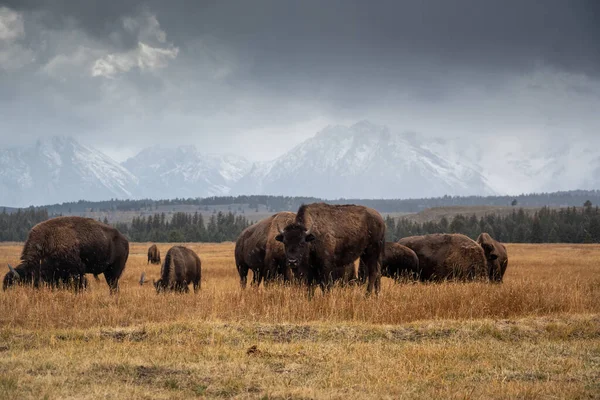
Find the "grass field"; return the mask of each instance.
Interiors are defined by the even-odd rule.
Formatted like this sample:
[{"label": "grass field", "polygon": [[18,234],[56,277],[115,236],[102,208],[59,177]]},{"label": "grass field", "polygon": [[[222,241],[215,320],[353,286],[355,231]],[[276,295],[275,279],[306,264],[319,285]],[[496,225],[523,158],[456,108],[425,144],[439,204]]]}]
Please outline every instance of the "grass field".
[{"label": "grass field", "polygon": [[[0,294],[0,398],[12,399],[33,398],[157,398],[174,399],[196,397],[219,398],[491,398],[600,398],[600,245],[508,245],[509,267],[503,285],[446,283],[442,284],[396,284],[384,278],[381,296],[366,298],[363,288],[336,288],[331,294],[308,301],[303,289],[280,287],[241,290],[233,259],[233,244],[190,244],[203,261],[203,277],[201,293],[156,295],[151,285],[138,286],[139,275],[145,270],[150,279],[158,277],[160,266],[146,265],[146,244],[133,244],[118,296],[109,296],[106,284],[93,282],[86,293],[18,288]],[[21,244],[0,244],[0,264],[17,263]],[[163,256],[170,245],[159,245]]]}]

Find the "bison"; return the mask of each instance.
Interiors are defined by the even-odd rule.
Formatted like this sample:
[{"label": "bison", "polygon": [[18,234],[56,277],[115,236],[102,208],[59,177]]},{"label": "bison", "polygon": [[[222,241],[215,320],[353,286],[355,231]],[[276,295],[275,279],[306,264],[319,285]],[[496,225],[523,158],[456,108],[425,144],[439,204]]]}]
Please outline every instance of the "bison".
[{"label": "bison", "polygon": [[277,226],[285,226],[294,220],[296,214],[289,212],[280,212],[260,221],[245,229],[239,236],[236,242],[235,251],[235,257],[236,265],[240,278],[241,287],[245,288],[247,284],[247,275],[249,270],[253,270],[253,279],[252,284],[258,286],[264,278],[265,284],[278,277],[283,277],[285,281],[290,279],[291,273],[287,267],[285,260],[285,254],[283,245],[275,240],[278,233]]},{"label": "bison", "polygon": [[380,214],[373,209],[357,205],[331,205],[324,203],[314,203],[299,207],[295,220],[280,230],[275,240],[283,242],[288,266],[293,270],[295,275],[309,287],[309,295],[313,293],[315,284],[319,284],[324,292],[330,289],[335,279],[336,271],[340,266],[348,266],[358,258],[364,263],[366,275],[368,278],[367,293],[380,292],[381,262],[384,248],[385,224]]},{"label": "bison", "polygon": [[[161,269],[161,278],[153,283],[157,293],[171,291],[189,292],[188,284],[192,283],[195,294],[201,288],[201,261],[198,255],[192,250],[182,246],[173,246],[168,251]],[[140,284],[144,284],[144,274],[141,275]]]},{"label": "bison", "polygon": [[429,235],[405,237],[397,242],[411,249],[417,254],[419,262],[419,280],[426,281],[464,280],[487,279],[488,275],[485,255],[482,248],[473,240],[462,234],[429,234]]},{"label": "bison", "polygon": [[501,283],[508,264],[508,260],[506,247],[501,243],[492,238],[489,234],[484,232],[477,237],[477,243],[483,248],[487,263],[489,276],[490,281]]},{"label": "bison", "polygon": [[393,242],[386,242],[384,254],[382,262],[382,276],[399,280],[403,277],[414,278],[418,278],[419,270],[419,259],[416,253],[409,248],[401,244]]},{"label": "bison", "polygon": [[160,251],[156,245],[157,244],[154,244],[148,248],[148,259],[147,264],[151,263],[154,264],[160,264],[161,260]]},{"label": "bison", "polygon": [[118,290],[118,281],[125,267],[129,253],[129,241],[116,229],[93,219],[73,216],[55,218],[39,223],[31,229],[22,251],[20,264],[6,275],[3,284],[4,289],[18,283],[33,284],[36,288],[42,283],[54,285],[72,279],[78,280],[80,288],[88,284],[84,275],[88,273],[96,275],[103,273],[112,294]]}]

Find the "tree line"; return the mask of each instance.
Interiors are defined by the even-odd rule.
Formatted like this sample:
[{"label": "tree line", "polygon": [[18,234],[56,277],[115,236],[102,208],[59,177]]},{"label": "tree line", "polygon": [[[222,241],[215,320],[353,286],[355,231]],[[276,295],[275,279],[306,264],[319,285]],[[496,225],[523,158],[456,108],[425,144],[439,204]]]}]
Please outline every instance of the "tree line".
[{"label": "tree line", "polygon": [[115,227],[132,241],[137,242],[214,242],[235,241],[241,232],[251,224],[247,218],[241,215],[236,215],[231,212],[226,213],[220,212],[211,216],[206,224],[201,213],[197,212],[193,213],[176,212],[168,221],[164,212],[148,216],[135,217],[130,224],[120,222],[115,224]]},{"label": "tree line", "polygon": [[593,207],[588,200],[583,208],[571,207],[558,210],[544,207],[533,213],[527,213],[523,209],[515,210],[510,214],[505,216],[493,214],[478,218],[475,214],[469,215],[457,215],[451,220],[443,217],[438,221],[419,223],[403,218],[396,220],[390,217],[386,217],[387,233],[387,240],[395,241],[408,236],[438,233],[460,233],[475,239],[481,232],[487,232],[498,241],[512,243],[600,243],[600,211],[598,207]]},{"label": "tree line", "polygon": [[0,214],[0,241],[24,241],[26,238],[31,228],[38,223],[48,219],[49,215],[46,209],[37,209],[32,207],[27,209],[19,209],[15,212],[9,214],[4,208]]},{"label": "tree line", "polygon": [[[500,242],[519,243],[600,243],[600,210],[587,200],[583,207],[569,207],[562,209],[552,209],[546,206],[532,213],[520,208],[507,215],[490,214],[479,218],[475,215],[457,215],[451,219],[443,217],[438,221],[420,223],[404,218],[395,219],[388,216],[385,221],[387,226],[387,241],[394,241],[407,236],[435,233],[462,233],[474,239],[482,232],[487,232]],[[235,241],[241,231],[252,223],[244,216],[230,212],[213,214],[207,222],[200,212],[191,213],[177,212],[169,219],[164,213],[135,217],[131,223],[120,222],[113,225],[132,241],[175,242],[212,242]],[[56,215],[50,215],[46,209],[29,208],[10,213],[3,210],[0,214],[0,241],[24,241],[34,225]]]}]

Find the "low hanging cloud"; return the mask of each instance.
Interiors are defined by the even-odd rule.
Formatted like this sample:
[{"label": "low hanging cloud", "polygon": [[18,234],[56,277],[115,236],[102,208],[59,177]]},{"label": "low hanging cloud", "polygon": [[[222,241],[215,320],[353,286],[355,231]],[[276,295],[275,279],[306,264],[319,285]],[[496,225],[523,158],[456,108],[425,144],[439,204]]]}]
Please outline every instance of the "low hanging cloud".
[{"label": "low hanging cloud", "polygon": [[119,73],[124,73],[136,67],[141,70],[163,68],[167,66],[168,60],[176,58],[179,51],[177,47],[171,48],[158,48],[152,47],[139,41],[137,49],[122,53],[109,54],[100,59],[96,60],[92,68],[92,76],[96,77],[100,76],[107,77],[111,77]]},{"label": "low hanging cloud", "polygon": [[22,15],[6,7],[0,7],[0,40],[4,41],[8,41],[16,39],[24,34],[24,27]]},{"label": "low hanging cloud", "polygon": [[6,7],[0,7],[0,70],[14,70],[22,67],[29,63],[34,61],[34,56],[33,51],[25,47],[20,41],[24,37],[25,31],[23,18],[21,14]]}]

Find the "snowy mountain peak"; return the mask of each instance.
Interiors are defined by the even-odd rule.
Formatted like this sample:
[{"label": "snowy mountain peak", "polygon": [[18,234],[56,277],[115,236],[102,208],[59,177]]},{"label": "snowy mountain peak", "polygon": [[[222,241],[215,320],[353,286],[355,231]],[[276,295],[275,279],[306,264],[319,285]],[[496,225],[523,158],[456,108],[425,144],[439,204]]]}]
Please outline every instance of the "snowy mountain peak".
[{"label": "snowy mountain peak", "polygon": [[442,155],[420,144],[413,136],[392,133],[387,127],[377,125],[367,121],[362,121],[349,127],[339,125],[328,127],[271,163],[256,166],[249,175],[240,182],[237,193],[257,193],[313,196],[331,198],[387,198],[479,194],[491,194],[495,191],[488,185],[485,177],[478,172],[478,167],[460,164],[447,159]]}]

